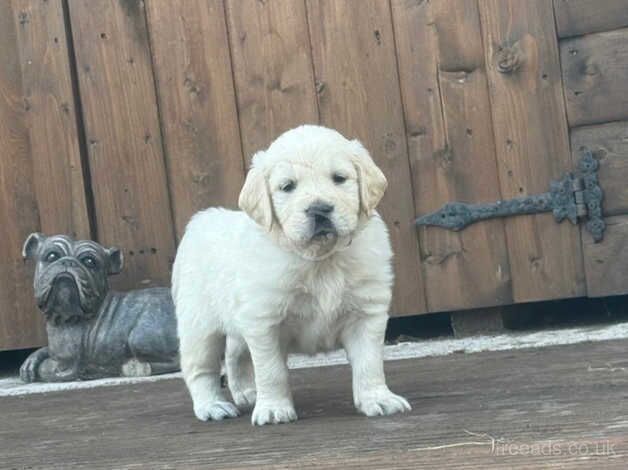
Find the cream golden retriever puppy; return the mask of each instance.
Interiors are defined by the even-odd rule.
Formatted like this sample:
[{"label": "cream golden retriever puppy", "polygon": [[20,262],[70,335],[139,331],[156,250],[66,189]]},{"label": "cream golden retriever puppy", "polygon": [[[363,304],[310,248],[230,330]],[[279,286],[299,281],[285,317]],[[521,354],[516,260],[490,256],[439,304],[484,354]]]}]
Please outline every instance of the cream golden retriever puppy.
[{"label": "cream golden retriever puppy", "polygon": [[239,198],[239,205],[243,212],[211,208],[196,214],[189,223],[177,253],[173,271],[173,296],[176,307],[182,372],[193,401],[195,415],[202,420],[218,420],[239,415],[239,409],[224,395],[220,385],[221,357],[224,352],[229,386],[234,402],[240,409],[253,407],[252,423],[258,425],[293,421],[297,418],[288,381],[287,354],[291,352],[315,353],[340,347],[345,349],[352,367],[353,397],[356,408],[367,416],[384,415],[411,410],[408,401],[390,391],[385,382],[382,351],[393,280],[391,262],[392,254],[387,228],[375,209],[388,183],[365,149],[357,140],[348,140],[332,129],[308,125],[285,132],[266,150],[255,154]]}]

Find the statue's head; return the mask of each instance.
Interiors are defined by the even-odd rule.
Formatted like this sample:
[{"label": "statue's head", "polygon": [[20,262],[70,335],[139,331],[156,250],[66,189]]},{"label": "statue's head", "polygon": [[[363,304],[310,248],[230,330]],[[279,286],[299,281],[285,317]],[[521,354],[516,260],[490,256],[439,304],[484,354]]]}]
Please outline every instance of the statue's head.
[{"label": "statue's head", "polygon": [[92,317],[97,313],[109,289],[107,276],[121,272],[124,257],[118,248],[106,248],[96,242],[88,240],[75,240],[65,235],[46,236],[40,233],[33,233],[26,240],[23,247],[23,258],[36,261],[34,284],[35,297],[38,306],[47,319],[57,324],[68,322],[78,322]]}]

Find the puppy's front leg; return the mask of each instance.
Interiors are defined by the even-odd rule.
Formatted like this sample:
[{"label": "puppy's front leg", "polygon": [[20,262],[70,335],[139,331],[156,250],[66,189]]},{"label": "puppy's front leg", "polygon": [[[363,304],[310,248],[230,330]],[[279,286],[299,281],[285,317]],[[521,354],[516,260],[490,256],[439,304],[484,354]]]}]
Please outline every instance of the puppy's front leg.
[{"label": "puppy's front leg", "polygon": [[288,372],[285,353],[281,350],[279,326],[264,328],[255,328],[256,331],[245,335],[244,338],[249,348],[253,363],[257,396],[256,403],[252,415],[252,425],[276,424],[295,421],[297,418],[288,381]]},{"label": "puppy's front leg", "polygon": [[354,402],[357,409],[368,416],[388,415],[400,412],[409,411],[411,408],[408,402],[402,397],[391,392],[386,385],[383,367],[383,345],[387,319],[387,315],[368,315],[359,318],[349,324],[342,333],[342,341],[352,368],[353,394]]}]

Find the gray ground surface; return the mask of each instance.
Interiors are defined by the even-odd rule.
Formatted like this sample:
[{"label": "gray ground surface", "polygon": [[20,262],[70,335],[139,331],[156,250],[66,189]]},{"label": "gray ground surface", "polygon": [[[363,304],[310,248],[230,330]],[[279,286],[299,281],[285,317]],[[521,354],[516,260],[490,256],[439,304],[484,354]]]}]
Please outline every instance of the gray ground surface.
[{"label": "gray ground surface", "polygon": [[373,419],[357,415],[351,403],[350,370],[346,365],[292,371],[291,378],[300,420],[296,424],[254,428],[249,424],[250,414],[231,421],[203,423],[194,418],[184,384],[178,379],[130,385],[0,398],[0,451],[2,468],[286,468],[322,467],[338,468],[626,468],[628,452],[628,378],[627,339],[511,351],[462,354],[387,362],[386,366],[391,388],[407,397],[414,407],[411,414]]}]

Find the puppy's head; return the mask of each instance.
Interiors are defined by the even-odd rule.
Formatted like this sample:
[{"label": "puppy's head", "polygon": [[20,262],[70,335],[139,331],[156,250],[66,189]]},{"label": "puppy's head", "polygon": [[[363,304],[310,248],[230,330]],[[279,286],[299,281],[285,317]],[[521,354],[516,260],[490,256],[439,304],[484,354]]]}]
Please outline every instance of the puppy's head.
[{"label": "puppy's head", "polygon": [[372,214],[383,195],[387,185],[386,178],[359,141],[346,139],[336,131],[318,126],[306,125],[284,132],[267,150],[255,154],[239,199],[239,207],[266,230],[277,237],[280,243],[307,258],[314,259],[328,255],[339,247],[347,246],[356,232]]},{"label": "puppy's head", "polygon": [[122,253],[116,248],[106,248],[95,242],[88,240],[74,240],[64,235],[45,236],[39,233],[33,233],[26,240],[23,247],[23,258],[36,261],[34,284],[36,301],[43,314],[56,323],[71,321],[75,322],[88,318],[96,314],[108,291],[107,275],[119,273],[123,263]]}]

